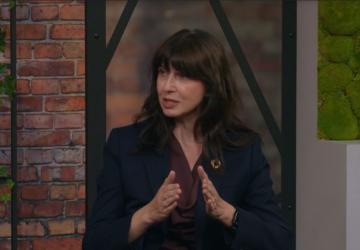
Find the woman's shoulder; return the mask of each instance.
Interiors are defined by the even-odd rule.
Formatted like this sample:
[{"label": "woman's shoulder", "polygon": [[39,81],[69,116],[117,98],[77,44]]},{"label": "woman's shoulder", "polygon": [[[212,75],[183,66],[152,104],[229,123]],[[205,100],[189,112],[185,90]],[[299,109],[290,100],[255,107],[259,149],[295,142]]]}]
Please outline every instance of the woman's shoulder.
[{"label": "woman's shoulder", "polygon": [[145,121],[135,122],[128,124],[116,127],[113,127],[110,132],[110,134],[115,133],[119,135],[125,136],[128,137],[138,136],[141,132],[144,127],[145,127],[147,123],[146,119]]},{"label": "woman's shoulder", "polygon": [[241,129],[231,130],[227,130],[226,133],[226,138],[229,150],[230,149],[241,149],[241,150],[245,149],[249,149],[254,146],[261,145],[262,141],[261,137],[259,133],[253,130],[239,128]]}]

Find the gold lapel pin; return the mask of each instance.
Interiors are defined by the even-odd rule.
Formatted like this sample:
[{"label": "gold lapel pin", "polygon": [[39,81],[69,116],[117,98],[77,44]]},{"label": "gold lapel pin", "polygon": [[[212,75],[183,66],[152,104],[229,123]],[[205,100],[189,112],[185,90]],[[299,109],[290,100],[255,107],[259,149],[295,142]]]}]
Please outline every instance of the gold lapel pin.
[{"label": "gold lapel pin", "polygon": [[219,169],[221,165],[221,161],[217,159],[214,159],[210,161],[210,163],[213,169]]}]

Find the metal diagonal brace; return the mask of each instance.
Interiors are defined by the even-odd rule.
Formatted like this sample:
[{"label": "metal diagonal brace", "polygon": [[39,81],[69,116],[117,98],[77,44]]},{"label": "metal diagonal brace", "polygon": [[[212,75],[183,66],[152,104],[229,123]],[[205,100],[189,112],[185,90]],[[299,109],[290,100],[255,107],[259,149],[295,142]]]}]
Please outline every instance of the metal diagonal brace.
[{"label": "metal diagonal brace", "polygon": [[209,0],[211,6],[225,35],[226,38],[239,65],[241,70],[242,71],[250,89],[267,125],[275,143],[281,155],[283,151],[282,148],[282,135],[279,128],[276,123],[271,111],[259,87],[256,79],[248,63],[245,55],[233,30],[229,22],[219,1],[220,0]]}]

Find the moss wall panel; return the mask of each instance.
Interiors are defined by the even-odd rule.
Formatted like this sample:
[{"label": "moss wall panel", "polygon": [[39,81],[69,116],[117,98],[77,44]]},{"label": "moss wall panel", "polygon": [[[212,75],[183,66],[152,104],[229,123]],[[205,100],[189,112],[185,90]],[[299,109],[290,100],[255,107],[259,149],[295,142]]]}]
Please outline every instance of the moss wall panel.
[{"label": "moss wall panel", "polygon": [[319,1],[318,40],[318,138],[332,140],[356,140],[360,139],[360,13],[360,1]]}]

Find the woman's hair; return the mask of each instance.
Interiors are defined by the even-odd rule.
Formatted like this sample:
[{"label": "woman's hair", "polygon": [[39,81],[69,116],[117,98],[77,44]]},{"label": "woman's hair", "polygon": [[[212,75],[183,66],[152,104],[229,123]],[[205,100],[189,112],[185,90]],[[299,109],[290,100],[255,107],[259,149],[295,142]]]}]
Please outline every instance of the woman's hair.
[{"label": "woman's hair", "polygon": [[188,78],[203,81],[205,88],[205,92],[204,97],[198,108],[199,114],[194,127],[194,137],[198,140],[200,135],[203,143],[203,155],[208,159],[223,159],[221,148],[238,148],[248,145],[258,134],[244,125],[238,115],[238,103],[240,100],[240,95],[236,84],[234,80],[222,45],[217,39],[207,32],[197,29],[192,30],[182,29],[171,36],[157,49],[152,60],[151,67],[151,79],[150,94],[146,99],[141,111],[135,118],[136,123],[143,120],[148,120],[147,126],[141,131],[139,149],[154,148],[159,151],[163,150],[170,138],[175,123],[173,118],[166,117],[163,113],[159,103],[156,85],[158,72],[158,67],[163,67],[168,71],[172,68],[176,70]]}]

